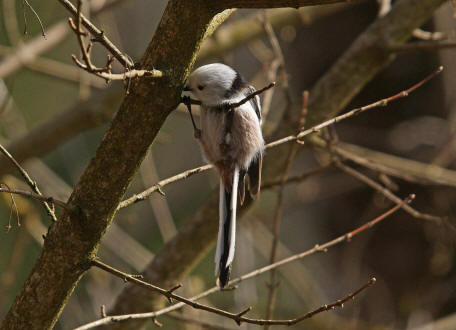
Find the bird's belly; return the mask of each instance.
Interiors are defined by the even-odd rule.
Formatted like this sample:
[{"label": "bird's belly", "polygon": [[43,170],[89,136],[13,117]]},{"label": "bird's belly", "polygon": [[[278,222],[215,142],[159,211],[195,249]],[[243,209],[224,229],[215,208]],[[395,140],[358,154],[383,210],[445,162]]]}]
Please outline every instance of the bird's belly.
[{"label": "bird's belly", "polygon": [[210,163],[214,164],[223,159],[223,156],[220,145],[223,143],[224,125],[224,114],[217,111],[201,109],[201,143],[204,155]]},{"label": "bird's belly", "polygon": [[[236,108],[234,113],[228,137],[226,127],[226,113],[220,111],[208,110],[204,109],[201,113],[201,128],[202,132],[201,139],[201,143],[204,154],[208,161],[216,165],[220,162],[232,162],[238,165],[242,168],[246,169],[254,157],[264,149],[264,143],[260,125],[255,113],[241,108]],[[223,150],[223,145],[225,145],[225,150]]]},{"label": "bird's belly", "polygon": [[230,152],[230,156],[234,159],[236,159],[237,164],[242,168],[247,169],[253,158],[263,151],[264,147],[264,142],[259,121],[256,114],[252,111],[247,111],[242,108],[237,108],[233,119],[231,131]]}]

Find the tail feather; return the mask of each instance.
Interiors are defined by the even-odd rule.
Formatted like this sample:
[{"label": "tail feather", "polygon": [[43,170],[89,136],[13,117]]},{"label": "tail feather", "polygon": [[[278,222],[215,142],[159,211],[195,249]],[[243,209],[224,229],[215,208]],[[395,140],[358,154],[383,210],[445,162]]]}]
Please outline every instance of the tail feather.
[{"label": "tail feather", "polygon": [[258,196],[260,191],[261,181],[262,158],[262,156],[261,152],[257,157],[253,159],[247,171],[249,176],[249,191],[252,198],[253,199],[257,199]]},{"label": "tail feather", "polygon": [[239,198],[239,202],[241,206],[243,205],[245,198],[245,194],[246,176],[246,171],[241,169],[239,175],[238,192]]},{"label": "tail feather", "polygon": [[220,271],[220,264],[221,258],[224,248],[224,225],[227,218],[230,218],[229,211],[226,206],[227,205],[226,200],[226,190],[222,179],[220,177],[219,196],[219,225],[217,245],[216,249],[215,258],[215,275],[217,276]]},{"label": "tail feather", "polygon": [[222,288],[228,283],[235,250],[236,222],[236,213],[238,192],[239,176],[239,168],[236,166],[233,176],[231,191],[227,190],[221,179],[220,184],[219,216],[219,230],[216,254],[215,259],[216,266],[215,271],[216,275],[219,274],[219,284]]}]

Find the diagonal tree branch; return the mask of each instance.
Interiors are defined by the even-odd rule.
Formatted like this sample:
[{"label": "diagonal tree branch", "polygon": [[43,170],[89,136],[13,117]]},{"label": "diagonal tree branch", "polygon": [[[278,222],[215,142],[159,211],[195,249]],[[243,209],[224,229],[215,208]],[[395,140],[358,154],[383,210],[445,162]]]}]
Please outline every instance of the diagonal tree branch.
[{"label": "diagonal tree branch", "polygon": [[[246,323],[260,325],[286,325],[290,326],[301,322],[319,313],[331,310],[337,307],[342,307],[345,302],[352,300],[360,293],[367,288],[375,284],[376,280],[373,276],[367,283],[357,290],[343,298],[336,301],[330,304],[326,304],[312,311],[292,319],[283,320],[263,319],[256,319],[243,316],[252,310],[251,306],[238,313],[234,313],[221,309],[195,302],[194,299],[189,299],[173,293],[181,285],[178,285],[169,290],[167,290],[146,282],[136,277],[118,270],[98,260],[93,260],[93,265],[109,273],[126,281],[131,282],[143,289],[158,293],[165,296],[169,299],[174,299],[186,305],[225,317],[233,320],[239,325]],[[103,325],[108,325],[114,322],[124,321],[139,318],[152,318],[156,324],[160,324],[153,315],[129,314],[130,315],[112,316],[106,316],[99,320],[77,328],[74,330],[85,330],[97,327]],[[397,206],[397,209],[401,207]]]},{"label": "diagonal tree branch", "polygon": [[27,197],[51,204],[53,204],[57,205],[62,208],[65,209],[69,210],[69,209],[66,203],[60,200],[58,200],[52,197],[44,196],[43,195],[24,190],[20,189],[4,188],[0,187],[0,192],[15,194]]},{"label": "diagonal tree branch", "polygon": [[390,12],[383,17],[378,19],[372,24],[357,38],[349,48],[332,66],[326,74],[319,79],[311,91],[309,102],[309,115],[305,126],[310,127],[318,123],[333,117],[346,106],[373,77],[395,59],[395,56],[388,51],[389,47],[402,44],[409,39],[415,28],[420,26],[431,17],[433,12],[447,0],[403,0],[396,2]]},{"label": "diagonal tree branch", "polygon": [[[87,130],[101,125],[111,120],[117,105],[121,101],[122,89],[118,84],[112,84],[105,90],[94,93],[88,100],[77,103],[61,113],[51,118],[46,122],[34,128],[23,137],[13,141],[6,146],[13,156],[21,163],[29,158],[42,156],[78,134]],[[216,31],[217,35],[214,40],[209,38],[205,40],[198,54],[198,60],[204,61],[211,57],[227,52],[254,38],[261,37],[263,30],[260,23],[256,23],[255,18],[250,15],[248,17],[222,27]],[[285,9],[271,13],[270,18],[273,25],[279,27],[288,24],[299,25],[304,23],[300,17],[304,15],[310,19],[318,18],[322,10],[304,8],[299,11]],[[55,31],[64,30],[65,36],[68,31],[67,22],[63,22],[48,30],[48,37],[44,46],[48,45],[54,38]],[[38,40],[31,41],[32,45],[26,49],[26,54],[36,54],[32,51],[36,48],[43,50],[37,46],[43,45],[41,36]],[[0,157],[0,176],[11,170],[6,161]],[[0,76],[2,76],[3,63],[8,61],[9,55],[0,64]],[[120,4],[123,0],[114,0],[113,4]],[[229,44],[224,40],[230,40]],[[22,55],[16,54],[16,58]],[[62,34],[58,34],[60,39]],[[7,62],[4,67],[8,67]]]},{"label": "diagonal tree branch", "polygon": [[[34,128],[24,136],[11,142],[7,147],[11,154],[21,163],[29,158],[42,156],[81,132],[97,127],[111,120],[117,105],[121,100],[122,90],[119,85],[113,84],[104,90],[93,94],[89,99],[75,104],[59,114],[51,118],[46,122]],[[261,37],[264,32],[261,23],[256,20],[253,14],[246,17],[225,25],[216,31],[214,38],[208,38],[202,45],[198,55],[198,60],[203,61],[232,50],[255,38]],[[287,25],[299,26],[329,14],[335,10],[339,10],[345,6],[333,6],[329,7],[306,7],[299,10],[289,9],[275,10],[268,15],[273,26],[277,28]],[[69,31],[66,22],[61,22],[48,30],[48,37],[44,44],[41,37],[37,40],[33,39],[30,46],[24,45],[24,54],[31,54],[30,61],[47,48],[42,47],[50,44],[52,40],[59,40]],[[0,176],[8,172],[10,168],[4,160],[0,158]],[[7,56],[0,64],[0,76],[2,76],[2,67],[6,68],[12,64],[6,60],[11,58]],[[114,0],[102,9],[122,3],[122,0]],[[20,56],[22,61],[18,65],[25,63],[22,55],[17,51],[14,58]],[[65,34],[59,34],[62,30]],[[53,36],[58,33],[58,37]],[[98,10],[95,14],[102,10]]]},{"label": "diagonal tree branch", "polygon": [[65,214],[50,228],[45,240],[42,252],[32,272],[2,323],[1,329],[28,328],[46,329],[52,328],[74,288],[87,269],[98,248],[100,240],[110,223],[118,205],[139,165],[167,116],[178,103],[183,84],[195,59],[197,50],[202,40],[211,32],[231,13],[229,12],[218,14],[209,8],[203,0],[189,2],[182,0],[170,0],[155,34],[141,61],[141,67],[151,70],[154,66],[173,69],[171,76],[156,82],[137,81],[133,82],[129,93],[125,98],[110,127],[104,137],[94,157],[81,177],[70,198],[69,205],[79,211]]},{"label": "diagonal tree branch", "polygon": [[[0,146],[0,151],[13,165],[18,170],[25,181],[37,195],[42,195],[40,190],[37,184],[29,175],[25,170],[9,152],[1,145]],[[53,207],[52,209],[48,202],[49,201],[43,200],[43,204],[45,208],[45,209],[52,221],[57,221],[57,219]]]},{"label": "diagonal tree branch", "polygon": [[[382,194],[387,198],[396,204],[401,203],[401,199],[394,194],[389,190],[360,172],[346,165],[341,162],[336,162],[336,166],[348,174],[354,177]],[[440,224],[446,220],[445,218],[423,213],[420,212],[408,205],[404,205],[403,208],[405,211],[415,218],[433,222],[437,224]]]},{"label": "diagonal tree branch", "polygon": [[[11,54],[4,57],[0,63],[0,77],[5,77],[17,71],[23,66],[25,66],[29,63],[33,62],[36,57],[49,50],[56,45],[61,42],[70,31],[68,28],[68,24],[66,20],[63,20],[47,28],[45,40],[41,35],[33,38],[32,40],[22,45],[18,45]],[[100,8],[93,9],[92,14],[97,15],[103,11],[111,8],[122,3],[125,0],[113,0]],[[96,3],[92,3],[93,8],[99,5]]]},{"label": "diagonal tree branch", "polygon": [[[180,308],[186,305],[231,318],[239,324],[243,322],[261,325],[292,325],[311,317],[317,313],[328,310],[322,307],[294,319],[286,320],[269,320],[253,319],[242,317],[241,313],[235,314],[200,304],[196,303],[196,301],[211,294],[220,290],[217,286],[203,292],[191,298],[186,298],[173,294],[174,289],[166,290],[150,284],[113,268],[98,261],[94,261],[94,265],[118,277],[136,284],[135,288],[139,288],[160,293],[168,298],[172,298],[181,302],[155,312],[109,316],[87,324],[77,328],[77,330],[84,330],[116,322],[129,320],[131,324],[133,320],[152,318],[155,320],[157,316],[163,315]],[[357,235],[379,223],[401,208],[407,206],[415,197],[414,193],[410,195],[392,208],[384,212],[380,215],[349,232],[321,245],[317,244],[312,248],[250,272],[230,281],[231,286],[269,271],[274,270],[279,267],[286,264],[303,258],[319,252],[326,252],[329,248],[341,243],[350,241]],[[250,312],[250,307],[243,312]],[[346,300],[342,299],[339,303]],[[175,286],[176,289],[181,286]]]},{"label": "diagonal tree branch", "polygon": [[[405,90],[391,96],[361,107],[355,109],[307,129],[296,134],[279,139],[269,143],[264,147],[268,149],[274,148],[286,143],[296,141],[302,144],[301,139],[324,128],[335,124],[369,110],[380,107],[383,107],[396,100],[407,96],[437,75],[444,69],[440,66],[438,69],[411,87]],[[191,176],[210,169],[214,166],[209,164],[191,169],[170,177],[159,182],[142,192],[134,195],[123,201],[119,204],[118,209],[122,209],[145,199],[152,194],[157,191],[163,195],[165,194],[161,191],[162,187],[180,180],[185,179]],[[235,108],[257,95],[274,86],[274,82],[267,86],[247,96],[237,103],[223,105],[229,108]],[[200,104],[200,102],[189,98],[183,98],[183,102],[187,104]],[[302,116],[297,127],[301,127],[305,124]],[[288,155],[285,168],[290,167]],[[305,106],[302,111],[302,115],[308,112]],[[293,144],[290,151],[296,148],[297,144]],[[286,179],[283,175],[281,180],[285,183]],[[305,98],[305,104],[307,104],[307,95]],[[192,118],[193,125],[195,124]],[[295,153],[297,149],[292,152]],[[308,93],[304,93],[306,96]]]},{"label": "diagonal tree branch", "polygon": [[[319,81],[310,91],[309,114],[306,125],[310,127],[330,118],[342,110],[345,106],[375,74],[382,70],[394,58],[378,51],[385,42],[402,43],[410,36],[413,30],[431,17],[433,12],[446,0],[400,0],[389,14],[375,22],[365,31],[360,36],[343,56]],[[193,268],[211,247],[214,242],[217,232],[216,215],[217,205],[217,198],[212,195],[197,213],[192,220],[184,224],[179,233],[166,245],[159,251],[154,259],[146,268],[144,275],[146,280],[163,287],[169,287],[178,282]],[[127,287],[119,296],[111,314],[124,314],[153,309],[161,305],[162,301],[155,296],[144,293],[134,287]],[[278,176],[283,166],[278,162],[270,163],[266,161],[264,169],[267,177],[273,178]],[[113,324],[112,329],[138,329],[141,323],[140,319],[123,324]],[[286,151],[278,155],[271,150],[268,155],[277,159],[285,159]],[[278,131],[279,136],[292,133],[288,131]],[[246,202],[242,212],[245,212],[248,207]],[[335,88],[335,92],[331,94],[331,88]],[[413,13],[408,9],[414,8]]]},{"label": "diagonal tree branch", "polygon": [[[340,156],[363,166],[379,172],[411,182],[428,185],[440,185],[456,187],[456,172],[452,170],[431,164],[428,164],[413,160],[373,150],[360,146],[344,142],[341,142],[333,146],[333,151]],[[326,148],[326,143],[320,139],[315,139],[311,142],[320,147]]]},{"label": "diagonal tree branch", "polygon": [[[114,111],[114,107],[119,103],[122,92],[122,85],[112,85],[111,87],[96,93],[89,100],[76,103],[65,111],[52,117],[52,119],[37,127],[32,129],[24,136],[13,141],[7,145],[9,151],[19,163],[24,163],[27,159],[44,155],[75,136],[79,133],[91,128],[107,122],[112,119]],[[9,172],[12,168],[6,159],[0,157],[0,177]]]},{"label": "diagonal tree branch", "polygon": [[232,8],[257,8],[255,9],[264,8],[274,8],[289,7],[298,8],[304,6],[310,6],[330,4],[344,2],[353,2],[350,0],[222,0],[217,2],[217,6],[223,9]]},{"label": "diagonal tree branch", "polygon": [[439,67],[438,69],[420,81],[409,88],[394,95],[380,100],[365,106],[360,107],[352,110],[346,113],[327,120],[321,123],[311,127],[298,133],[298,134],[282,138],[278,140],[272,142],[267,145],[266,148],[271,148],[284,143],[292,141],[298,141],[311,134],[318,132],[324,128],[337,123],[348,118],[358,115],[363,112],[376,108],[385,106],[389,103],[398,99],[406,97],[411,93],[436,76],[442,72],[443,67]]},{"label": "diagonal tree branch", "polygon": [[[128,68],[133,66],[135,64],[131,60],[116,47],[106,36],[103,31],[98,28],[89,20],[83,15],[80,15],[82,24],[93,36],[96,42],[98,42],[104,46],[123,66]],[[57,0],[74,15],[78,15],[78,10],[70,1],[66,0]]]}]

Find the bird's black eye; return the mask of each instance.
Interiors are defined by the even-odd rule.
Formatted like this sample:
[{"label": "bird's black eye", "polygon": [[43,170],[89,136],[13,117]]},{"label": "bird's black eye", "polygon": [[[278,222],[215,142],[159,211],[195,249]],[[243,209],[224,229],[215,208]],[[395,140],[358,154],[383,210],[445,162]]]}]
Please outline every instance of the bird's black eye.
[{"label": "bird's black eye", "polygon": [[205,86],[201,85],[198,85],[197,87],[200,91],[204,89]]}]

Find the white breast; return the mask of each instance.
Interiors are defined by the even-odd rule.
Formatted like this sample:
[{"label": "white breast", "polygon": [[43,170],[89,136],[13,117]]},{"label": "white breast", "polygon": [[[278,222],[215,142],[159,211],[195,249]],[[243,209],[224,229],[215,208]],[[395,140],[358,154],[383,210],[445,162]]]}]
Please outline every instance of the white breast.
[{"label": "white breast", "polygon": [[[231,131],[228,137],[226,135],[225,125],[226,119],[226,113],[219,110],[201,108],[201,129],[202,131],[201,142],[204,154],[209,162],[215,163],[229,156],[234,162],[242,168],[246,169],[255,156],[264,149],[264,142],[261,131],[260,122],[255,112],[248,102],[238,108],[235,108],[232,122]],[[229,155],[223,155],[220,147],[223,142],[229,144]]]}]

